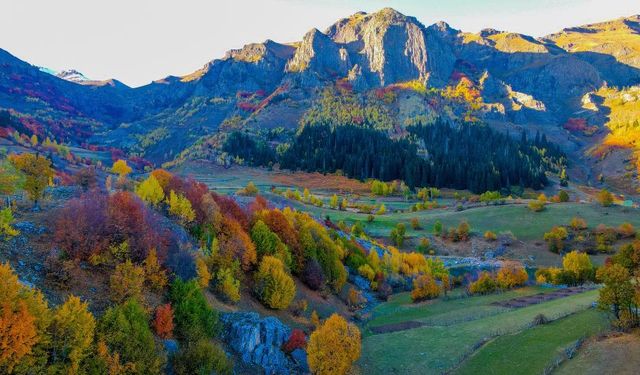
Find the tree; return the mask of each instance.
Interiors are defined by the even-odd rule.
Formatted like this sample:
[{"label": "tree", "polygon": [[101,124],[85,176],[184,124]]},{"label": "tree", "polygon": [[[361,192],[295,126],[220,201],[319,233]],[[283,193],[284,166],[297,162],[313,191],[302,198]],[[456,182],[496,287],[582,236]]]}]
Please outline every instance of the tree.
[{"label": "tree", "polygon": [[196,270],[198,283],[201,288],[207,288],[209,284],[212,277],[210,272],[206,263],[202,257],[196,257]]},{"label": "tree", "polygon": [[443,230],[443,226],[440,220],[436,220],[436,221],[434,224],[434,233],[436,236],[440,236],[441,235]]},{"label": "tree", "polygon": [[233,272],[231,268],[222,268],[218,270],[216,277],[218,292],[222,294],[226,300],[233,303],[237,303],[241,299],[240,290],[240,281],[234,277]]},{"label": "tree", "polygon": [[411,297],[414,302],[430,299],[437,298],[440,294],[441,288],[436,282],[434,277],[430,274],[422,274],[414,279],[413,284],[413,289],[411,293]]},{"label": "tree", "polygon": [[29,311],[25,303],[21,300],[14,309],[9,303],[5,302],[0,305],[0,349],[0,370],[4,369],[8,373],[12,373],[13,369],[24,357],[32,352],[32,348],[40,341],[36,329],[35,318]]},{"label": "tree", "polygon": [[586,222],[583,218],[577,217],[573,217],[570,222],[570,227],[575,231],[587,229],[588,226]]},{"label": "tree", "polygon": [[558,194],[558,198],[560,202],[568,202],[570,198],[568,192],[564,190],[560,190]]},{"label": "tree", "polygon": [[338,208],[338,196],[335,194],[333,194],[330,200],[329,205],[330,208],[334,209]]},{"label": "tree", "polygon": [[144,201],[154,206],[158,206],[164,199],[165,195],[161,185],[153,175],[150,175],[147,179],[140,183],[136,189],[136,194]]},{"label": "tree", "polygon": [[614,264],[608,264],[598,269],[597,274],[598,279],[602,281],[605,285],[600,290],[598,303],[600,308],[610,311],[612,308],[615,318],[620,320],[620,313],[622,309],[627,309],[632,306],[634,297],[634,288],[631,282],[629,271],[621,265],[613,263]]},{"label": "tree", "polygon": [[479,277],[477,281],[473,282],[469,285],[469,292],[472,294],[488,294],[496,291],[498,286],[495,280],[491,276],[488,272],[482,272]]},{"label": "tree", "polygon": [[280,240],[276,234],[272,232],[266,224],[262,220],[258,220],[253,226],[250,234],[252,240],[256,246],[258,256],[275,255],[277,247],[280,242]]},{"label": "tree", "polygon": [[42,197],[45,189],[49,183],[50,179],[54,177],[54,172],[51,166],[51,162],[46,158],[38,154],[25,153],[25,154],[16,155],[14,154],[10,155],[10,160],[17,169],[24,173],[25,177],[25,181],[23,187],[29,197],[34,203],[34,207],[37,207],[39,201]]},{"label": "tree", "polygon": [[79,170],[74,176],[75,183],[79,186],[82,187],[83,191],[87,191],[93,189],[97,186],[97,177],[95,167],[91,166],[92,167],[86,167]]},{"label": "tree", "polygon": [[304,270],[302,274],[302,279],[308,287],[309,286],[312,290],[318,290],[324,286],[325,282],[325,278],[322,269],[320,265],[316,259],[310,259],[306,262]]},{"label": "tree", "polygon": [[596,198],[597,201],[604,207],[608,207],[612,205],[613,203],[613,195],[606,189],[602,189],[601,191],[597,193]]},{"label": "tree", "polygon": [[78,373],[81,361],[89,354],[91,345],[93,344],[94,332],[96,324],[94,317],[88,310],[88,304],[82,301],[77,297],[72,295],[55,311],[50,329],[51,333],[51,355],[54,363],[58,370],[67,369],[63,372],[74,374]]},{"label": "tree", "polygon": [[0,163],[0,195],[11,195],[15,193],[18,189],[22,188],[24,181],[24,175],[13,164],[6,160],[2,160]]},{"label": "tree", "polygon": [[261,301],[267,306],[273,309],[286,309],[295,297],[296,289],[294,281],[285,271],[283,263],[277,258],[270,256],[264,256],[255,275],[256,291]]},{"label": "tree", "polygon": [[156,345],[153,334],[148,323],[148,317],[142,305],[134,299],[130,299],[123,304],[112,307],[108,309],[98,323],[97,334],[98,341],[103,341],[110,353],[117,353],[121,362],[131,370],[126,373],[135,374],[155,374],[160,373],[164,360],[159,354],[159,349]]},{"label": "tree", "polygon": [[149,174],[152,176],[156,179],[165,192],[170,182],[174,176],[169,172],[163,169],[155,169]]},{"label": "tree", "polygon": [[128,175],[132,172],[132,168],[128,166],[126,160],[118,159],[113,165],[111,171],[112,169],[112,172],[118,175],[120,181],[124,181],[125,180],[127,175]]},{"label": "tree", "polygon": [[563,269],[570,272],[574,273],[578,283],[582,283],[592,278],[591,276],[593,273],[593,266],[590,259],[588,254],[579,252],[574,250],[566,254],[563,258]]},{"label": "tree", "polygon": [[379,208],[376,213],[378,215],[384,215],[386,212],[386,208],[384,204],[381,204]]},{"label": "tree", "polygon": [[470,227],[467,221],[463,221],[461,222],[460,222],[457,229],[457,233],[458,237],[461,241],[465,241],[468,240],[470,231]]},{"label": "tree", "polygon": [[110,283],[111,299],[116,303],[121,303],[128,299],[133,298],[141,301],[143,296],[143,287],[145,279],[145,273],[143,268],[133,264],[129,259],[126,262],[118,264],[110,278]]},{"label": "tree", "polygon": [[392,241],[396,246],[401,247],[402,247],[403,243],[404,243],[406,231],[406,227],[404,223],[398,223],[394,229],[390,232],[390,237]]},{"label": "tree", "polygon": [[181,194],[177,194],[171,189],[168,202],[169,206],[169,213],[177,217],[184,223],[188,223],[193,222],[196,218],[196,214],[192,207],[191,203],[185,196]]},{"label": "tree", "polygon": [[213,343],[205,339],[200,339],[194,343],[188,344],[179,351],[174,358],[173,363],[174,370],[177,375],[212,374],[229,375],[233,373],[233,364],[219,345]]},{"label": "tree", "polygon": [[173,320],[174,319],[173,310],[170,303],[169,303],[158,306],[156,309],[155,316],[153,323],[153,326],[156,333],[160,338],[165,339],[171,338],[173,334],[174,325]]},{"label": "tree", "polygon": [[487,241],[493,241],[497,240],[497,235],[493,232],[488,230],[487,232],[486,230],[483,236]]},{"label": "tree", "polygon": [[167,284],[167,276],[165,270],[162,269],[157,256],[157,252],[155,248],[152,248],[149,252],[146,258],[143,263],[143,267],[146,280],[151,287],[156,290],[162,290]]},{"label": "tree", "polygon": [[550,251],[555,253],[559,253],[565,248],[564,240],[568,238],[568,234],[567,230],[563,227],[559,226],[554,226],[551,231],[544,234],[544,240],[548,243],[548,247]]},{"label": "tree", "polygon": [[528,275],[525,269],[521,264],[514,262],[506,262],[503,266],[498,272],[495,279],[498,287],[502,289],[509,289],[525,285],[528,279]]},{"label": "tree", "polygon": [[215,335],[219,328],[218,313],[210,307],[203,293],[196,280],[192,280],[185,282],[178,278],[176,278],[171,285],[169,296],[174,312],[175,333],[182,341],[196,341],[201,338],[211,338]]},{"label": "tree", "polygon": [[528,208],[533,212],[540,212],[544,210],[545,208],[545,202],[541,200],[533,200],[528,203]]},{"label": "tree", "polygon": [[349,323],[343,318],[337,314],[333,314],[311,334],[307,347],[308,359],[308,363],[312,373],[320,375],[336,374],[341,375],[347,374],[354,362],[360,357],[361,345],[361,334],[357,327],[353,324]]},{"label": "tree", "polygon": [[18,235],[19,231],[12,227],[13,222],[14,220],[13,213],[10,207],[6,207],[0,211],[0,236],[8,237],[9,238]]}]

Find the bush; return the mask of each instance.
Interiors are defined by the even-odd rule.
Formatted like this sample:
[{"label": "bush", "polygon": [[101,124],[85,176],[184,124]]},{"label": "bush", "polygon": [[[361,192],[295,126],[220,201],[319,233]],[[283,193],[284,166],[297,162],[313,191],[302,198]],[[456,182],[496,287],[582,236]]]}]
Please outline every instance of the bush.
[{"label": "bush", "polygon": [[537,200],[533,201],[530,201],[528,205],[528,207],[531,211],[536,212],[540,212],[544,210],[545,208],[545,204],[547,204],[543,201]]},{"label": "bush", "polygon": [[573,217],[570,222],[570,227],[575,231],[587,229],[587,224],[585,220],[579,217]]},{"label": "bush", "polygon": [[173,309],[171,308],[171,304],[165,304],[157,307],[153,324],[157,336],[163,339],[167,339],[173,336],[174,323],[173,322]]},{"label": "bush", "polygon": [[232,374],[233,370],[233,363],[227,357],[224,351],[217,345],[205,339],[201,339],[196,342],[186,346],[177,353],[173,359],[173,366],[175,373],[179,375],[206,374]]},{"label": "bush", "polygon": [[558,192],[558,196],[559,202],[565,203],[563,202],[568,202],[570,198],[568,193],[564,190],[560,190],[559,194]]},{"label": "bush", "polygon": [[413,230],[418,230],[422,229],[420,224],[419,219],[414,217],[414,218],[411,219],[411,226]]},{"label": "bush", "polygon": [[325,280],[322,269],[318,261],[314,259],[311,259],[306,262],[302,277],[302,278],[306,285],[310,287],[313,290],[318,290],[324,286]]},{"label": "bush", "polygon": [[358,271],[359,275],[365,278],[369,281],[373,281],[375,277],[375,271],[368,264],[364,264],[358,268]]},{"label": "bush", "polygon": [[495,241],[497,240],[497,236],[494,232],[490,231],[486,231],[483,237],[488,241]]},{"label": "bush", "polygon": [[297,349],[305,349],[306,345],[306,337],[303,331],[299,329],[293,329],[291,335],[285,343],[282,348],[284,352],[289,353]]},{"label": "bush", "polygon": [[411,297],[414,302],[436,298],[440,295],[441,288],[436,282],[434,277],[430,274],[422,274],[415,278],[413,282],[413,289],[411,293]]},{"label": "bush", "polygon": [[636,233],[634,226],[631,223],[625,222],[618,227],[618,232],[622,238],[627,238],[634,237]]},{"label": "bush", "polygon": [[532,326],[535,326],[547,324],[549,321],[549,319],[543,314],[539,314],[535,316],[532,322]]},{"label": "bush", "polygon": [[526,271],[522,265],[518,264],[507,264],[498,271],[496,278],[496,282],[501,289],[510,289],[516,287],[525,285],[528,279],[528,275]]},{"label": "bush", "polygon": [[217,282],[216,286],[217,290],[228,302],[236,303],[241,299],[240,290],[240,281],[234,277],[233,272],[230,268],[221,268],[218,272],[216,278]]},{"label": "bush", "polygon": [[296,289],[294,281],[289,274],[286,273],[283,263],[277,258],[269,256],[264,256],[255,275],[256,291],[258,296],[264,305],[273,309],[286,309],[295,297]]},{"label": "bush", "polygon": [[472,294],[489,294],[494,292],[497,290],[498,286],[495,280],[491,276],[488,272],[482,272],[478,280],[474,282],[469,285],[469,292]]},{"label": "bush", "polygon": [[548,247],[550,251],[555,253],[559,253],[564,250],[565,245],[564,242],[567,238],[568,234],[567,230],[563,227],[559,226],[554,226],[551,231],[544,234],[544,240],[548,243]]},{"label": "bush", "polygon": [[469,237],[470,231],[470,227],[467,221],[463,221],[459,223],[457,230],[457,236],[460,241],[467,241]]},{"label": "bush", "polygon": [[602,189],[596,196],[596,200],[604,207],[608,207],[612,205],[613,203],[613,195],[606,189]]}]

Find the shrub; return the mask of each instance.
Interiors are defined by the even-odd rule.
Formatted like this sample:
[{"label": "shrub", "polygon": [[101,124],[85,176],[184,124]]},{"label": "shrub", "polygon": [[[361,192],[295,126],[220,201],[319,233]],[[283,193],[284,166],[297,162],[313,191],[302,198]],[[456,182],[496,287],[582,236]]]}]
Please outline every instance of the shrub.
[{"label": "shrub", "polygon": [[526,271],[522,265],[518,264],[507,264],[498,271],[496,278],[496,282],[499,288],[504,289],[510,289],[516,287],[525,285],[528,279],[528,275]]},{"label": "shrub", "polygon": [[404,243],[406,231],[406,227],[404,223],[398,223],[394,229],[390,232],[390,236],[391,240],[396,246],[401,247],[402,247],[403,243]]},{"label": "shrub", "polygon": [[535,326],[547,324],[549,321],[549,319],[543,314],[539,314],[535,316],[532,322],[532,326]]},{"label": "shrub", "polygon": [[148,255],[143,264],[145,276],[147,283],[154,289],[158,290],[162,290],[166,286],[168,282],[166,272],[161,267],[158,260],[157,253],[155,249],[151,249]]},{"label": "shrub", "polygon": [[560,190],[558,194],[559,202],[568,202],[570,198],[568,193],[564,190]]},{"label": "shrub", "polygon": [[490,231],[486,231],[483,236],[487,241],[495,241],[497,240],[497,236],[494,232]]},{"label": "shrub", "polygon": [[434,230],[433,228],[434,233],[436,236],[440,236],[442,234],[443,230],[443,226],[440,220],[436,220],[436,221],[434,224]]},{"label": "shrub", "polygon": [[555,253],[559,253],[563,250],[565,246],[564,242],[567,238],[568,234],[567,230],[563,227],[559,226],[554,226],[551,231],[544,234],[544,240],[548,243],[548,247],[550,251]]},{"label": "shrub", "polygon": [[173,368],[176,374],[180,375],[205,374],[233,374],[233,363],[227,357],[224,351],[216,344],[205,339],[201,339],[196,342],[188,345],[180,350],[173,358]]},{"label": "shrub", "polygon": [[353,363],[360,357],[361,347],[361,334],[357,327],[353,324],[349,323],[343,318],[337,314],[333,314],[311,334],[307,347],[308,359],[308,363],[312,373],[320,375],[347,374]]},{"label": "shrub", "polygon": [[575,276],[575,281],[580,284],[584,282],[594,278],[594,269],[588,254],[577,252],[579,251],[573,251],[566,254],[563,258],[563,268],[565,271],[573,273]]},{"label": "shrub", "polygon": [[306,346],[306,337],[303,331],[299,329],[293,329],[289,338],[284,344],[282,348],[286,353],[290,353],[297,349],[304,349]]},{"label": "shrub", "polygon": [[233,303],[237,303],[241,298],[240,291],[240,281],[234,277],[233,272],[230,268],[221,268],[218,272],[216,277],[217,283],[217,289],[220,294],[228,301]]},{"label": "shrub", "polygon": [[370,281],[370,282],[374,280],[375,276],[375,271],[368,264],[364,264],[358,268],[358,271],[359,275],[365,278]]},{"label": "shrub", "polygon": [[196,257],[196,270],[198,283],[201,288],[206,288],[208,287],[212,277],[207,264],[202,257]]},{"label": "shrub", "polygon": [[459,223],[457,230],[457,236],[460,241],[467,241],[469,237],[470,229],[470,227],[467,221],[463,221]]},{"label": "shrub", "polygon": [[570,222],[570,226],[574,231],[583,230],[587,228],[587,224],[585,220],[579,217],[573,217]]},{"label": "shrub", "polygon": [[626,222],[621,224],[618,228],[618,232],[622,238],[627,238],[634,237],[636,233],[634,226],[630,223]]},{"label": "shrub", "polygon": [[531,211],[536,212],[540,212],[544,210],[545,208],[545,203],[544,201],[536,200],[534,201],[530,201],[528,205],[528,207]]},{"label": "shrub", "polygon": [[317,260],[311,259],[306,262],[302,277],[302,278],[306,285],[310,287],[313,290],[318,290],[324,286],[325,280],[321,267]]},{"label": "shrub", "polygon": [[488,272],[482,272],[478,280],[474,282],[469,285],[469,292],[472,294],[487,294],[492,293],[496,291],[498,286],[495,280],[491,276]]},{"label": "shrub", "polygon": [[349,290],[347,298],[347,302],[349,306],[351,309],[355,309],[360,308],[365,302],[366,304],[366,299],[362,296],[362,292],[352,287]]},{"label": "shrub", "polygon": [[154,176],[150,175],[149,177],[137,186],[136,190],[136,194],[144,201],[154,206],[157,206],[164,200],[165,196],[164,192],[161,186]]},{"label": "shrub", "polygon": [[294,281],[289,274],[286,273],[283,263],[277,258],[269,256],[264,256],[261,262],[258,270],[255,275],[256,289],[257,294],[264,305],[273,309],[283,309],[287,308],[295,296],[296,290]]},{"label": "shrub", "polygon": [[597,193],[596,198],[597,201],[604,207],[608,207],[612,205],[613,203],[613,195],[606,189],[602,189],[601,191]]},{"label": "shrub", "polygon": [[411,297],[414,302],[430,299],[437,298],[440,293],[440,286],[436,282],[434,277],[430,274],[424,274],[416,277],[413,282],[413,289],[411,293]]},{"label": "shrub", "polygon": [[414,217],[414,218],[411,219],[411,225],[412,229],[417,230],[422,229],[420,224],[419,219]]}]

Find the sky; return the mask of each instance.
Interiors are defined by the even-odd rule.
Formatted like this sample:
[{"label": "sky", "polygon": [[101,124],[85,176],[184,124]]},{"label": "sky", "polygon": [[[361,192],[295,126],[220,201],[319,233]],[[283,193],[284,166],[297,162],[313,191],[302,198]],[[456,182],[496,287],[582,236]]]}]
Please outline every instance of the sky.
[{"label": "sky", "polygon": [[476,32],[487,27],[527,34],[538,37],[571,27],[640,13],[640,1],[636,0],[230,0],[0,0],[0,47],[29,63],[58,71],[73,68],[92,79],[117,79],[131,86],[140,86],[169,75],[187,75],[214,59],[223,57],[227,50],[241,47],[245,44],[270,39],[280,42],[298,41],[311,27],[323,30],[336,21],[359,11],[373,12],[385,7],[392,7],[407,15],[413,16],[426,25],[442,20],[463,31]]}]

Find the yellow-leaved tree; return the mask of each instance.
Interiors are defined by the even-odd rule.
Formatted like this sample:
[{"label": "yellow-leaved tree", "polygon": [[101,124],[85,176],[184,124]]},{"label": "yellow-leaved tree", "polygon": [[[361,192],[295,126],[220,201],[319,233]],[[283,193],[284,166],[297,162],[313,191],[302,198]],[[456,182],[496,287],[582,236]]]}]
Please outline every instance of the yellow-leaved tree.
[{"label": "yellow-leaved tree", "polygon": [[360,357],[361,347],[361,335],[359,329],[353,324],[348,322],[339,315],[333,314],[311,334],[307,348],[309,366],[312,373],[320,375],[340,375],[347,374],[354,362]]},{"label": "yellow-leaved tree", "polygon": [[136,189],[136,194],[144,201],[154,206],[158,206],[164,199],[165,195],[162,187],[156,178],[152,174],[150,176],[141,183],[140,183]]},{"label": "yellow-leaved tree", "polygon": [[55,363],[52,367],[61,373],[74,374],[79,373],[80,363],[89,353],[93,340],[96,323],[94,317],[88,310],[88,304],[81,301],[78,297],[71,295],[64,304],[57,309],[54,314],[50,330],[51,334],[51,345],[52,357]]},{"label": "yellow-leaved tree", "polygon": [[284,309],[288,307],[295,297],[296,290],[295,283],[291,276],[287,273],[281,260],[272,256],[264,256],[256,273],[255,277],[256,287],[256,291],[261,301],[268,307],[275,309]]},{"label": "yellow-leaved tree", "polygon": [[189,200],[185,196],[181,194],[177,194],[171,189],[168,202],[169,204],[169,213],[177,217],[184,223],[189,223],[195,220],[195,213]]}]

